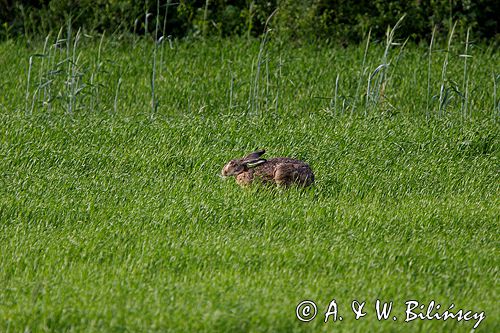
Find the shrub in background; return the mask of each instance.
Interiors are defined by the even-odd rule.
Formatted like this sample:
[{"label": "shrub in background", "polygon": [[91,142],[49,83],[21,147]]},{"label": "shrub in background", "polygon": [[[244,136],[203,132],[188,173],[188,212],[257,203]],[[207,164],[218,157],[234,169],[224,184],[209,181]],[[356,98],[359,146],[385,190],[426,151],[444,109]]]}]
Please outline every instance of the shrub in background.
[{"label": "shrub in background", "polygon": [[[463,32],[470,26],[478,38],[499,40],[498,27],[498,14],[500,10],[500,2],[495,0],[417,0],[409,1],[359,0],[232,0],[161,0],[160,5],[160,26],[163,31],[163,17],[168,13],[166,28],[164,33],[178,37],[215,35],[220,36],[240,35],[257,36],[263,33],[266,21],[275,9],[280,8],[272,20],[272,26],[282,38],[303,41],[328,40],[346,44],[359,42],[371,28],[373,38],[384,38],[385,32],[389,25],[393,26],[405,12],[408,17],[400,29],[401,35],[410,37],[416,40],[429,38],[434,26],[447,31],[452,21],[458,21],[457,32]],[[154,32],[157,9],[157,0],[40,0],[34,1],[0,0],[0,24],[2,38],[23,34],[29,37],[35,34],[45,34],[66,25],[70,17],[73,26],[84,27],[90,31],[127,32],[139,34]]]}]

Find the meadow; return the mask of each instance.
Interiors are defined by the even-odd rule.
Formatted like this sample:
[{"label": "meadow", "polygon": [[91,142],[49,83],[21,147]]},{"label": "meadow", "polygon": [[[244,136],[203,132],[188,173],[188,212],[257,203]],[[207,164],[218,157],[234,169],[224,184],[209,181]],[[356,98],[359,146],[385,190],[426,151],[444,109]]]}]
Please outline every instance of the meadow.
[{"label": "meadow", "polygon": [[[63,30],[38,41],[10,40],[0,43],[0,332],[471,332],[475,321],[416,320],[404,323],[406,300],[418,300],[425,305],[434,300],[447,310],[452,303],[458,308],[486,314],[477,332],[500,331],[499,293],[499,101],[500,65],[498,49],[462,36],[435,36],[432,45],[406,43],[392,36],[388,41],[369,38],[360,46],[317,45],[286,43],[270,32],[261,39],[165,39],[160,42],[129,36],[103,36]],[[312,188],[239,187],[233,180],[218,176],[226,161],[264,147],[268,156],[292,156],[308,162],[317,176]],[[318,316],[307,324],[296,319],[296,306],[303,300],[314,300],[318,307]],[[376,320],[375,300],[395,302],[389,320]],[[335,298],[342,321],[324,323],[327,306]],[[366,316],[355,321],[351,306],[352,300],[366,301]]]}]

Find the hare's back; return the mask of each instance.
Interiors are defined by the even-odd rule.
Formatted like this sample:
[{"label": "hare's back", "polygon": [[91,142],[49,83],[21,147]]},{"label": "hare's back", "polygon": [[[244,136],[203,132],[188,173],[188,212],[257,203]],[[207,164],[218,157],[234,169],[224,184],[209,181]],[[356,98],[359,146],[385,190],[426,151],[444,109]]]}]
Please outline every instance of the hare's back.
[{"label": "hare's back", "polygon": [[286,170],[300,170],[300,172],[312,172],[308,164],[302,161],[296,159],[288,158],[273,158],[268,160],[264,163],[258,166],[254,169],[257,175],[261,177],[268,178],[273,178],[277,169]]},{"label": "hare's back", "polygon": [[299,167],[308,166],[308,164],[300,160],[289,158],[279,157],[281,158],[274,158],[267,160],[267,163],[274,166],[274,167],[278,165],[279,164],[285,164],[287,165]]},{"label": "hare's back", "polygon": [[278,158],[276,162],[276,166],[274,175],[273,180],[279,185],[283,185],[287,186],[295,183],[299,184],[303,186],[307,186],[311,185],[314,181],[314,174],[308,164],[302,161],[293,159],[285,158]]}]

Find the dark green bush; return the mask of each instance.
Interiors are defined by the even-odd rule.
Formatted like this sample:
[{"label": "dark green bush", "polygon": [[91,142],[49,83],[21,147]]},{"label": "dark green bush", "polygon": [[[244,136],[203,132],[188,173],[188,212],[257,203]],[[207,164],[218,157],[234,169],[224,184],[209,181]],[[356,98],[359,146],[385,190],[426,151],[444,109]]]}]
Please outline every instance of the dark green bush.
[{"label": "dark green bush", "polygon": [[[410,1],[320,0],[161,0],[159,9],[160,34],[163,34],[163,19],[168,11],[165,34],[178,37],[212,35],[224,36],[237,35],[259,35],[263,33],[265,24],[268,18],[275,9],[279,9],[272,19],[270,25],[282,38],[306,41],[329,40],[346,44],[359,42],[371,28],[373,38],[383,39],[388,26],[392,26],[405,13],[407,17],[400,29],[399,35],[417,40],[429,38],[434,26],[443,31],[448,30],[453,21],[457,21],[458,32],[464,32],[469,26],[477,38],[498,40],[498,14],[500,10],[500,2],[496,0],[416,0]],[[157,0],[53,0],[19,1],[0,0],[0,34],[3,38],[22,34],[30,36],[59,30],[61,26],[66,26],[70,17],[73,27],[83,27],[89,31],[128,32],[140,34],[151,33],[155,30],[157,7]]]}]

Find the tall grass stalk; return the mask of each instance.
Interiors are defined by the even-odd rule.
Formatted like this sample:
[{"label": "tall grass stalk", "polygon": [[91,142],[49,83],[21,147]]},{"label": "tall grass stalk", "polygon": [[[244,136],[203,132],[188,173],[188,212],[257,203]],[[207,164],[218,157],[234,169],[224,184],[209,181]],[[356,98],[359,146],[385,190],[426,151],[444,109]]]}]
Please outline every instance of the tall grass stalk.
[{"label": "tall grass stalk", "polygon": [[371,29],[370,27],[367,37],[366,45],[365,46],[363,58],[359,76],[358,84],[356,90],[353,108],[351,110],[351,114],[355,111],[360,98],[359,94],[362,82],[364,77],[366,73],[366,70],[365,65],[369,47],[371,35]]},{"label": "tall grass stalk", "polygon": [[118,80],[115,92],[114,103],[114,111],[115,115],[117,113],[117,109],[118,99],[120,88],[122,83],[122,79],[121,74]]},{"label": "tall grass stalk", "polygon": [[204,9],[203,24],[203,38],[207,38],[206,37],[208,29],[208,24],[207,20],[208,16],[208,12],[209,0],[206,0]]},{"label": "tall grass stalk", "polygon": [[156,17],[155,36],[153,54],[152,70],[151,81],[151,97],[152,117],[156,113],[158,104],[156,99],[155,92],[156,69],[156,61],[158,45],[159,41],[158,41],[159,19],[160,6],[160,2],[161,1],[157,0],[157,13]]},{"label": "tall grass stalk", "polygon": [[255,75],[253,88],[251,96],[251,109],[253,113],[257,113],[259,109],[259,82],[260,72],[263,54],[265,50],[268,34],[270,30],[268,29],[267,29],[262,39],[259,50],[256,67],[256,71]]},{"label": "tall grass stalk", "polygon": [[[39,82],[34,92],[33,91],[31,106],[29,108],[30,89],[31,81],[31,76],[32,70],[34,66],[34,62],[33,59],[38,57],[42,59],[42,64],[45,57],[46,57],[45,52],[41,54],[34,54],[29,57],[29,64],[27,82],[25,96],[25,114],[32,114],[36,103],[38,99],[39,90],[46,85],[42,82],[42,76],[40,70],[39,77]],[[46,44],[44,50],[44,52],[46,48]],[[43,65],[40,67],[43,68]]]},{"label": "tall grass stalk", "polygon": [[[168,15],[169,8],[171,4],[171,0],[167,0],[164,18],[163,22],[162,37],[163,37],[162,40],[160,58],[160,73],[162,72],[163,68],[163,64],[165,43],[164,41],[166,34],[166,27]],[[169,37],[169,41],[170,43],[170,39]]]},{"label": "tall grass stalk", "polygon": [[[51,82],[55,81],[55,77],[63,72],[57,68],[60,64],[57,62],[59,58],[58,53],[60,56],[61,52],[56,51],[59,49],[59,45],[64,41],[61,37],[63,33],[63,27],[61,27],[57,35],[55,42],[50,46],[49,51],[49,60],[50,64],[49,68],[51,69],[49,73]],[[53,100],[52,93],[52,84],[48,84],[46,88],[48,96],[48,107],[47,109],[50,113],[52,109]]]},{"label": "tall grass stalk", "polygon": [[31,74],[33,62],[33,57],[34,57],[33,55],[29,57],[29,63],[27,80],[25,98],[25,113],[28,114],[28,108],[30,92],[30,86]]},{"label": "tall grass stalk", "polygon": [[[377,90],[377,88],[373,89],[372,88],[371,84],[372,80],[376,77],[378,73],[382,71],[384,68],[388,66],[389,65],[382,63],[384,64],[381,64],[369,75],[367,84],[366,99],[365,116],[366,116],[371,105],[378,103],[378,98],[376,98],[376,102],[370,102],[370,97],[372,94],[372,90]],[[380,90],[380,78],[377,82],[376,87],[379,86],[379,92]]]},{"label": "tall grass stalk", "polygon": [[492,73],[493,81],[493,115],[499,118],[500,120],[500,102],[497,102],[497,82],[500,76],[494,72]]},{"label": "tall grass stalk", "polygon": [[69,85],[71,81],[71,61],[69,61],[70,57],[71,47],[71,39],[72,31],[71,20],[71,16],[70,16],[67,22],[67,26],[66,47],[66,57],[65,61],[67,61],[68,65],[66,66],[68,66],[66,74],[66,81],[65,85],[66,89],[66,93],[65,93],[67,101],[67,112],[71,113],[71,104],[70,87]]},{"label": "tall grass stalk", "polygon": [[465,46],[465,50],[463,55],[460,56],[464,58],[464,74],[463,87],[464,95],[462,99],[462,112],[464,117],[467,117],[468,107],[468,95],[469,97],[468,88],[468,74],[467,59],[472,57],[468,54],[469,39],[470,31],[470,26],[467,30]]},{"label": "tall grass stalk", "polygon": [[234,76],[231,67],[231,65],[229,65],[229,70],[231,78],[230,77],[230,82],[229,99],[229,112],[232,108],[233,98],[234,80]]},{"label": "tall grass stalk", "polygon": [[334,100],[334,105],[335,115],[337,112],[337,106],[338,92],[339,80],[340,74],[337,74],[335,82]]},{"label": "tall grass stalk", "polygon": [[428,66],[427,75],[427,86],[426,107],[426,112],[427,116],[429,116],[430,108],[430,99],[431,83],[432,69],[431,71],[432,59],[432,52],[434,44],[436,30],[436,26],[434,26],[431,37],[431,40],[429,46]]},{"label": "tall grass stalk", "polygon": [[91,78],[90,80],[92,92],[91,97],[91,111],[94,111],[96,104],[98,107],[99,103],[99,83],[98,79],[101,67],[101,58],[102,46],[105,34],[105,30],[101,36],[100,42],[99,42],[97,58],[93,73],[91,74]]},{"label": "tall grass stalk", "polygon": [[[389,65],[388,58],[389,51],[392,46],[396,46],[401,44],[394,42],[394,38],[396,30],[398,29],[406,15],[405,13],[396,23],[392,29],[389,26],[386,33],[386,45],[383,56],[382,60],[382,64],[386,64],[387,65],[383,68],[388,68]],[[384,69],[381,73],[380,77],[382,81],[382,83],[385,79],[386,74],[386,70]]]},{"label": "tall grass stalk", "polygon": [[247,40],[250,40],[251,35],[251,31],[253,27],[253,23],[254,7],[255,4],[254,1],[250,1],[248,10],[247,21],[247,30],[246,34],[247,36]]},{"label": "tall grass stalk", "polygon": [[279,9],[275,9],[269,16],[266,20],[264,30],[265,32],[260,45],[257,61],[257,66],[256,71],[253,88],[253,92],[251,94],[251,105],[252,105],[251,109],[253,113],[257,113],[259,108],[259,85],[260,71],[264,52],[267,52],[266,45],[269,33],[272,31],[268,27],[269,23],[271,19],[276,13]]},{"label": "tall grass stalk", "polygon": [[282,74],[282,60],[281,53],[279,57],[278,70],[278,75],[276,91],[275,98],[275,112],[278,112],[279,104],[280,90],[281,86]]},{"label": "tall grass stalk", "polygon": [[[391,68],[393,72],[394,72],[398,65],[399,61],[402,57],[403,52],[409,40],[409,37],[405,39],[403,43],[393,43],[393,45],[400,45],[401,47],[399,48],[397,56],[395,56],[395,60],[393,62],[391,59]],[[385,90],[387,90],[392,78],[392,76],[388,76],[384,82],[383,82],[380,93],[380,96],[384,98],[384,101],[390,104],[387,99],[385,94]]]},{"label": "tall grass stalk", "polygon": [[68,113],[72,113],[74,110],[76,102],[76,96],[79,91],[78,88],[79,80],[78,65],[77,67],[79,57],[76,56],[78,43],[81,37],[81,29],[78,30],[73,43],[71,61],[69,61],[70,67],[70,73],[68,73],[70,78],[69,83],[69,98]]},{"label": "tall grass stalk", "polygon": [[451,44],[456,26],[457,22],[455,22],[452,27],[449,34],[448,38],[447,49],[443,63],[442,67],[441,80],[439,99],[439,105],[438,114],[441,116],[445,108],[448,101],[448,94],[445,93],[445,87],[447,76],[447,68],[449,60],[449,55],[451,47]]},{"label": "tall grass stalk", "polygon": [[139,23],[139,18],[136,18],[134,22],[133,35],[133,47],[135,50],[137,43],[138,38],[137,31],[137,27]]},{"label": "tall grass stalk", "polygon": [[[45,67],[45,58],[47,58],[47,49],[48,41],[50,37],[50,32],[45,39],[43,50],[41,54],[36,54],[33,56],[41,58],[39,71],[38,76],[38,85],[33,93],[30,111],[29,114],[33,114],[36,104],[39,100],[40,92],[43,88],[45,92],[46,87],[51,83],[51,79],[45,78],[46,81],[44,83],[44,75],[43,75]],[[42,108],[45,104],[45,93],[42,97]]]},{"label": "tall grass stalk", "polygon": [[[50,32],[49,32],[45,39],[44,45],[43,48],[43,53],[42,51],[43,56],[41,60],[41,63],[39,71],[39,81],[38,86],[40,87],[44,86],[44,93],[42,97],[42,106],[45,106],[46,90],[46,86],[47,86],[46,82],[48,82],[49,82],[49,78],[45,76],[46,83],[42,81],[44,81],[44,77],[43,76],[45,65],[45,58],[48,58],[47,49],[48,42],[50,38]],[[50,61],[50,59],[47,60]]]},{"label": "tall grass stalk", "polygon": [[267,111],[268,109],[268,104],[270,87],[269,68],[269,58],[267,55],[265,59],[266,71],[266,88],[265,103],[265,107]]},{"label": "tall grass stalk", "polygon": [[[366,115],[370,106],[374,106],[378,105],[380,98],[384,93],[385,85],[386,85],[387,73],[390,63],[388,59],[391,46],[400,45],[400,44],[394,42],[395,33],[401,24],[404,19],[406,14],[400,18],[392,28],[388,27],[386,34],[386,44],[384,52],[381,60],[381,64],[373,71],[369,78],[367,88],[367,99],[366,97],[367,104],[365,110],[365,115]],[[378,73],[377,79],[372,90],[371,82],[372,80]]]},{"label": "tall grass stalk", "polygon": [[147,14],[146,12],[145,19],[145,28],[144,37],[147,37],[148,31],[149,16],[150,18],[153,14],[148,12]]}]

